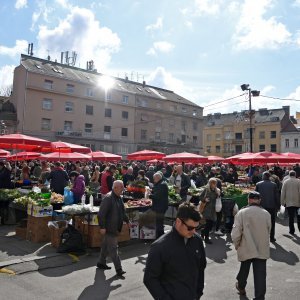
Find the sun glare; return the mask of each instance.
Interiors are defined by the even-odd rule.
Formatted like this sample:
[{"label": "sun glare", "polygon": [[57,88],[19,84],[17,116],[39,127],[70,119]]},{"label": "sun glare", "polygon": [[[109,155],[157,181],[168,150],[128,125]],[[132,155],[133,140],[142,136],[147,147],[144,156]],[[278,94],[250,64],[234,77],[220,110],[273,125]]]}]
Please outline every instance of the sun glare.
[{"label": "sun glare", "polygon": [[114,80],[110,77],[106,76],[102,76],[99,80],[98,82],[99,86],[100,86],[106,91],[113,87],[114,83]]}]

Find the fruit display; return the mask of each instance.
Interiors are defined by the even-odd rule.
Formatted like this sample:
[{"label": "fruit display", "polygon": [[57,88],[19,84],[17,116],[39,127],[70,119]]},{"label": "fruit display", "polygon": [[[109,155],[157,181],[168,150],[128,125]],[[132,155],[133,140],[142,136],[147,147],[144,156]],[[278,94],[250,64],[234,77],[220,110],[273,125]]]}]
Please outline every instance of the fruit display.
[{"label": "fruit display", "polygon": [[51,193],[51,197],[50,199],[51,203],[63,203],[64,201],[64,196],[60,194],[58,194],[54,192]]},{"label": "fruit display", "polygon": [[135,180],[135,181],[129,183],[127,187],[127,191],[130,192],[141,193],[145,193],[145,182],[139,180]]},{"label": "fruit display", "polygon": [[125,208],[140,207],[145,207],[150,206],[152,205],[152,201],[148,199],[142,199],[140,200],[130,200],[128,201],[124,204]]}]

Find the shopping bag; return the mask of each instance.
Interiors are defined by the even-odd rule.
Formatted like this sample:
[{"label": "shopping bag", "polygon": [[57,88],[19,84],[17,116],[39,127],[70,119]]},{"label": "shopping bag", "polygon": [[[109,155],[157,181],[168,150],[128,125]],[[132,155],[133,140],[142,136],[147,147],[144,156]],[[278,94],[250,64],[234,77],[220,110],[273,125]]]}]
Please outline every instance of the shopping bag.
[{"label": "shopping bag", "polygon": [[282,204],[280,207],[280,209],[277,214],[277,217],[280,219],[284,219],[285,213],[285,208]]},{"label": "shopping bag", "polygon": [[222,209],[222,204],[221,197],[217,197],[216,200],[215,208],[216,212],[220,212]]},{"label": "shopping bag", "polygon": [[70,205],[74,203],[74,197],[73,192],[69,189],[65,188],[64,191],[64,204],[66,205]]},{"label": "shopping bag", "polygon": [[233,216],[234,216],[238,213],[239,209],[237,204],[235,203],[234,207],[233,208]]}]

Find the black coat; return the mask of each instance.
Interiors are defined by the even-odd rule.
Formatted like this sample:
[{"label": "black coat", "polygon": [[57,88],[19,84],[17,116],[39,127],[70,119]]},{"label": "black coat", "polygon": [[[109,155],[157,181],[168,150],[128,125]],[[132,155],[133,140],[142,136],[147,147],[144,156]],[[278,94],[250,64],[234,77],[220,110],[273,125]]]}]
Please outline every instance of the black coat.
[{"label": "black coat", "polygon": [[10,188],[12,187],[11,180],[11,172],[5,167],[4,166],[0,172],[0,188]]},{"label": "black coat", "polygon": [[152,210],[159,213],[163,213],[164,214],[168,208],[168,186],[166,182],[162,180],[158,181],[160,182],[155,183],[153,189],[152,188],[152,193],[149,197],[151,200],[152,198]]},{"label": "black coat", "polygon": [[64,194],[64,188],[68,185],[69,181],[69,177],[66,171],[61,168],[57,168],[50,172],[50,173],[47,179],[50,181],[50,187],[53,191],[62,195]]},{"label": "black coat", "polygon": [[111,190],[104,198],[101,203],[98,215],[99,224],[100,228],[105,229],[107,233],[115,235],[122,231],[122,227],[124,220],[127,224],[129,221],[127,215],[125,214],[125,210],[123,200],[119,197]]},{"label": "black coat", "polygon": [[256,185],[256,191],[260,192],[261,202],[261,206],[266,209],[278,209],[280,206],[280,202],[279,191],[276,184],[273,182],[269,180],[265,180],[258,182]]},{"label": "black coat", "polygon": [[154,299],[165,300],[199,300],[203,293],[204,283],[204,271],[206,267],[206,257],[202,239],[197,233],[185,243],[184,237],[180,236],[174,226],[171,231],[160,238],[152,244],[148,256],[144,276],[144,283]]}]

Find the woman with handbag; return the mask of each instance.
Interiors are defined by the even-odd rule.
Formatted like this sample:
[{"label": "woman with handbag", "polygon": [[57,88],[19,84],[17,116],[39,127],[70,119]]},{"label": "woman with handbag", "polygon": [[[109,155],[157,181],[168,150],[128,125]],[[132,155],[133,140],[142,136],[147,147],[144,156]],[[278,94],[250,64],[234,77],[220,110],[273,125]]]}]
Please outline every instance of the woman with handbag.
[{"label": "woman with handbag", "polygon": [[217,186],[217,179],[213,177],[209,179],[209,180],[203,191],[200,195],[200,212],[205,220],[206,220],[205,226],[201,233],[202,239],[203,237],[206,244],[210,244],[212,243],[210,239],[209,238],[209,232],[212,230],[214,222],[216,222],[217,218],[216,209],[216,199],[221,196],[220,195],[220,190]]}]

